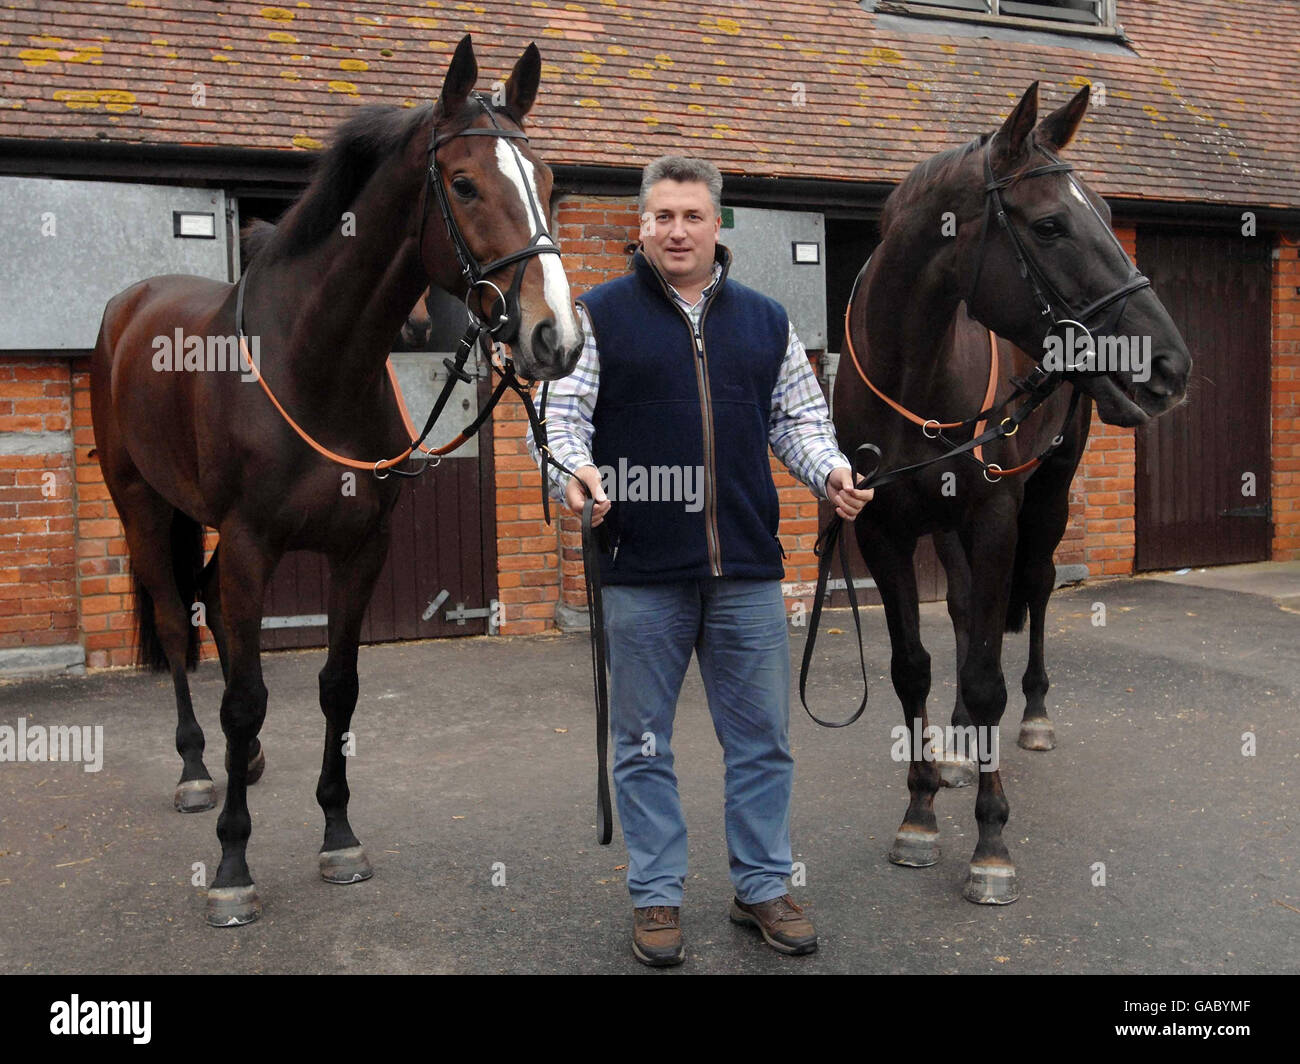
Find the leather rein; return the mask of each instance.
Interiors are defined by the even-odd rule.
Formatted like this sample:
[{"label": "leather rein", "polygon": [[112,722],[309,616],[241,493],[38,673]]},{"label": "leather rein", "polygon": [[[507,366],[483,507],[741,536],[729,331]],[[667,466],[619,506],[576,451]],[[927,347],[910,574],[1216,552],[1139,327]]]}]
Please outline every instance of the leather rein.
[{"label": "leather rein", "polygon": [[[1021,423],[1071,377],[1096,372],[1072,365],[1048,371],[1038,364],[1022,378],[1011,378],[1013,392],[1001,403],[993,405],[999,373],[997,338],[990,329],[990,375],[981,411],[961,421],[943,422],[917,415],[881,391],[869,380],[853,345],[850,314],[870,259],[856,278],[845,314],[845,343],[857,373],[870,390],[895,411],[920,427],[925,439],[936,440],[949,449],[944,453],[908,466],[880,472],[881,451],[872,443],[861,444],[854,456],[854,472],[864,478],[858,488],[876,488],[910,476],[931,465],[964,455],[978,464],[989,483],[1033,470],[1061,445],[1077,410],[1081,392],[1073,380],[1071,397],[1060,430],[1037,456],[1009,470],[983,460],[983,445],[1015,435]],[[818,578],[799,679],[800,700],[809,716],[819,725],[835,729],[853,724],[865,710],[869,695],[858,602],[842,535],[844,519],[835,514],[819,534],[813,553],[819,558]],[[1097,331],[1112,332],[1123,315],[1130,296],[1151,284],[1136,266],[1089,198],[1069,179],[1131,267],[1127,280],[1077,313],[1036,261],[1008,217],[1002,191],[1014,182],[1051,174],[1072,172],[1072,166],[1035,141],[1032,147],[1050,159],[1048,164],[1002,177],[994,176],[991,160],[994,138],[990,138],[983,155],[985,202],[974,275],[964,297],[968,308],[975,298],[993,218],[1011,242],[1021,276],[1028,284],[1041,317],[1050,323],[1048,331],[1070,325],[1093,337],[1086,323],[1109,309]],[[834,554],[838,553],[856,629],[864,692],[856,712],[842,721],[821,720],[807,705],[806,687]],[[971,439],[958,444],[945,435],[945,431],[973,427]],[[1012,414],[1002,416],[1009,406],[1023,395],[1024,401]],[[1057,316],[1053,303],[1064,311],[1067,317]],[[1000,421],[988,428],[990,420],[1000,417]]]}]

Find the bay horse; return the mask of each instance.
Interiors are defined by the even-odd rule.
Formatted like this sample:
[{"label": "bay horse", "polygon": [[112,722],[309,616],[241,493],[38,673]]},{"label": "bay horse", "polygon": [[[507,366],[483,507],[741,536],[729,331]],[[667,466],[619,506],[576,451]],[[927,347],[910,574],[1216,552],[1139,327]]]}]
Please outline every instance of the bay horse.
[{"label": "bay horse", "polygon": [[[1019,630],[1029,614],[1032,646],[1023,685],[1027,701],[1020,745],[1050,747],[1043,648],[1044,618],[1055,575],[1053,555],[1068,521],[1070,484],[1087,439],[1093,404],[1108,425],[1138,426],[1174,407],[1185,395],[1192,360],[1176,326],[1111,230],[1109,207],[1056,155],[1069,144],[1087,111],[1089,87],[1038,123],[1038,84],[1032,84],[998,131],[924,161],[891,193],[881,216],[881,240],[859,277],[846,312],[846,350],[834,391],[834,418],[839,440],[848,453],[869,441],[879,444],[884,470],[926,462],[991,427],[995,434],[979,449],[943,459],[906,478],[882,484],[854,524],[860,550],[882,597],[891,644],[891,678],[911,734],[932,737],[925,708],[931,682],[930,656],[922,645],[913,555],[919,536],[932,532],[949,579],[948,604],[957,639],[958,689],[953,731],[973,726],[987,738],[978,749],[977,841],[963,895],[974,903],[1007,904],[1018,897],[1015,867],[1001,833],[1009,812],[991,744],[1008,699],[1001,661],[1004,630]],[[908,771],[909,803],[889,855],[894,863],[922,868],[938,861],[938,833],[933,801],[941,781],[937,757],[917,755],[914,743]],[[1104,337],[1141,340],[1147,361],[1085,357]],[[1093,336],[1068,354],[1063,365],[1048,366],[1047,354],[1068,340],[1067,330]]]},{"label": "bay horse", "polygon": [[[207,896],[206,920],[217,927],[257,920],[262,908],[245,856],[251,825],[245,789],[264,761],[257,738],[268,704],[259,658],[264,591],[282,554],[294,548],[324,553],[330,565],[328,656],[319,676],[320,705],[326,721],[323,761],[316,796],[326,818],[319,872],[330,883],[368,879],[373,869],[349,822],[344,740],[358,697],[357,656],[361,622],[389,546],[388,522],[401,480],[378,475],[381,462],[412,449],[385,367],[393,341],[421,291],[431,283],[462,299],[512,351],[521,374],[546,381],[572,372],[583,341],[558,251],[547,230],[553,177],[521,131],[538,91],[542,59],[531,44],[513,67],[500,107],[473,91],[479,73],[469,35],[455,49],[436,105],[364,108],[340,127],[307,189],[252,260],[239,286],[190,276],[156,276],[124,290],[107,304],[91,365],[92,413],[99,464],[125,530],[131,560],[142,664],[171,672],[177,707],[176,745],[184,764],[174,803],[182,812],[211,808],[216,801],[185,673],[197,657],[197,617],[204,612],[218,649],[225,683],[219,718],[227,741],[227,790],[216,828],[223,855]],[[161,372],[158,342],[178,337],[245,340],[261,349],[258,373],[279,403],[317,443],[362,470],[356,473],[313,452],[246,372],[226,372],[201,357]],[[203,566],[203,528],[218,530],[218,546]],[[259,363],[251,348],[237,369]]]}]

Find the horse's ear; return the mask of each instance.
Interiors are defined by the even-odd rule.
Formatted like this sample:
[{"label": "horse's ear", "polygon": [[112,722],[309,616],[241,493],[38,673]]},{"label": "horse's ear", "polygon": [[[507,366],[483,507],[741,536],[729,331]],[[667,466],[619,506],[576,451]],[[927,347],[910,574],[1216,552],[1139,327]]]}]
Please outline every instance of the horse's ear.
[{"label": "horse's ear", "polygon": [[1040,141],[1054,152],[1058,152],[1066,147],[1073,138],[1087,110],[1090,96],[1090,85],[1084,85],[1072,100],[1055,111],[1040,123],[1039,132]]},{"label": "horse's ear", "polygon": [[520,122],[528,114],[536,100],[541,74],[541,62],[540,53],[535,43],[531,43],[517,62],[506,85],[506,107]]},{"label": "horse's ear", "polygon": [[996,149],[1000,158],[1007,162],[1018,160],[1024,152],[1029,136],[1037,122],[1039,82],[1035,82],[1031,84],[1006,120],[996,136]]},{"label": "horse's ear", "polygon": [[440,112],[444,117],[454,115],[460,111],[477,81],[478,71],[476,60],[474,56],[471,36],[467,34],[459,42],[446,75],[439,102]]}]

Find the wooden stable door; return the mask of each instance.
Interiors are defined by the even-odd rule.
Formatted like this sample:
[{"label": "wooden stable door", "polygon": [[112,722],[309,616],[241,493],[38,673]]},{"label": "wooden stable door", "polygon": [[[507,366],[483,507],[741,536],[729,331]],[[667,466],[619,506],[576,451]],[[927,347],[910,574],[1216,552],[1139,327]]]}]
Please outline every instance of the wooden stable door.
[{"label": "wooden stable door", "polygon": [[1272,529],[1270,505],[1270,404],[1271,239],[1266,235],[1247,237],[1231,232],[1195,232],[1143,228],[1138,231],[1137,262],[1182,333],[1194,361],[1186,403],[1136,431],[1136,569],[1152,570],[1258,561],[1269,558]]}]

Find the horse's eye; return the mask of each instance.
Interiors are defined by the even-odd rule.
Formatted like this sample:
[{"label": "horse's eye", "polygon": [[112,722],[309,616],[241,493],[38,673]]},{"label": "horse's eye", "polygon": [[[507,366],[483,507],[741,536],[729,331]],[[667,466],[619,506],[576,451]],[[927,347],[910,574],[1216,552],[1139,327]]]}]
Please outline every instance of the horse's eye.
[{"label": "horse's eye", "polygon": [[1055,239],[1066,235],[1066,231],[1055,218],[1046,218],[1033,223],[1031,227],[1036,235],[1043,239]]},{"label": "horse's eye", "polygon": [[455,193],[464,200],[469,200],[475,198],[477,194],[475,186],[469,179],[462,177],[458,177],[452,180],[452,187]]}]

